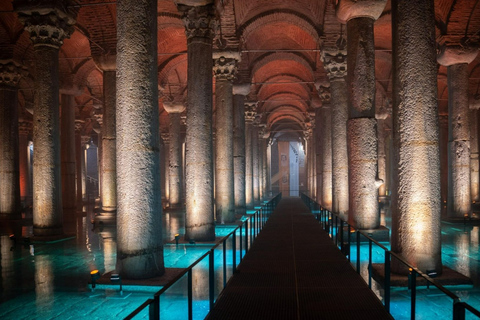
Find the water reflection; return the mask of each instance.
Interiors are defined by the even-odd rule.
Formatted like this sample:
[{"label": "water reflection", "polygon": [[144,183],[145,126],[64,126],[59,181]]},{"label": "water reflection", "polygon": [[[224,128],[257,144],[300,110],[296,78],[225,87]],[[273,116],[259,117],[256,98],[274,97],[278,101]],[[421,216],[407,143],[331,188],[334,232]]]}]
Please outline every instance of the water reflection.
[{"label": "water reflection", "polygon": [[36,297],[35,299],[37,310],[44,312],[49,310],[53,307],[54,299],[54,273],[51,258],[47,255],[35,255],[35,291]]}]

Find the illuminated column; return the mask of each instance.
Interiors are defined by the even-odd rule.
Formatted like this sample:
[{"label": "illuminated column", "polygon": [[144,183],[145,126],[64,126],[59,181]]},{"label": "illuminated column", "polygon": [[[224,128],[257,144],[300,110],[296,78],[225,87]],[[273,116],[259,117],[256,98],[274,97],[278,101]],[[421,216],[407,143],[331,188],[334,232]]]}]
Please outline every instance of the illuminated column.
[{"label": "illuminated column", "polygon": [[260,124],[258,128],[258,168],[259,166],[258,170],[259,192],[259,201],[262,201],[264,197],[263,182],[264,184],[263,178],[264,180],[263,173],[263,141],[263,137],[265,129],[265,124]]},{"label": "illuminated column", "polygon": [[82,161],[84,161],[83,151],[82,144],[82,137],[81,135],[84,124],[83,120],[76,119],[75,122],[75,157],[76,155],[75,164],[76,200],[76,205],[77,211],[82,211],[83,197],[82,174]]},{"label": "illuminated column", "polygon": [[212,129],[212,70],[213,66],[212,53],[212,42],[214,34],[214,8],[212,4],[196,7],[181,5],[184,1],[177,1],[178,8],[183,14],[183,18],[186,28],[188,64],[188,87],[186,147],[186,215],[185,240],[210,241],[215,239],[214,205],[213,198],[214,179],[213,174]]},{"label": "illuminated column", "polygon": [[19,157],[19,131],[17,97],[17,86],[20,79],[25,71],[21,65],[11,60],[4,60],[0,62],[0,135],[1,139],[0,146],[0,217],[12,219],[20,218],[21,205],[20,190]]},{"label": "illuminated column", "polygon": [[234,170],[234,187],[235,209],[237,214],[246,214],[246,176],[245,143],[245,105],[244,107],[245,97],[250,93],[250,84],[239,84],[237,85],[233,85],[233,99],[234,103],[233,112],[233,148]]},{"label": "illuminated column", "polygon": [[232,82],[235,78],[237,69],[236,64],[240,59],[240,54],[237,52],[216,52],[213,54],[214,64],[213,70],[216,79],[215,86],[216,125],[215,164],[215,191],[216,213],[217,220],[222,223],[235,221],[234,179],[234,155],[233,130],[234,124]]},{"label": "illuminated column", "polygon": [[[305,144],[306,146],[305,151],[306,149],[307,179],[307,183],[308,193],[311,198],[315,198],[316,196],[313,189],[313,162],[315,158],[313,156],[313,150],[312,146],[314,141],[317,140],[313,137],[312,122],[311,120],[306,123],[306,128],[304,131],[304,135],[306,143]],[[321,197],[316,200],[323,205]],[[322,188],[323,191],[323,185]]]},{"label": "illuminated column", "polygon": [[322,104],[320,99],[312,99],[311,105],[315,110],[315,115],[314,120],[320,125],[316,126],[312,133],[313,135],[313,140],[315,143],[316,152],[314,162],[315,160],[315,181],[316,187],[314,196],[318,203],[322,203],[323,185],[323,169],[322,165],[323,157],[323,141],[322,132],[323,132],[321,124],[322,122],[322,112],[321,108]]},{"label": "illuminated column", "polygon": [[86,159],[87,161],[86,154],[86,146],[91,140],[91,136],[87,136],[83,135],[81,137],[81,168],[82,198],[85,199],[87,198],[86,177]]},{"label": "illuminated column", "polygon": [[[347,89],[345,78],[347,71],[347,53],[346,49],[335,48],[322,51],[322,57],[330,82],[330,90],[332,102],[332,165],[332,210],[341,215],[345,220],[347,216],[349,204],[348,173],[347,133],[348,108]],[[339,46],[343,47],[341,41]]]},{"label": "illuminated column", "polygon": [[253,187],[253,198],[254,204],[258,204],[260,200],[260,192],[259,187],[260,189],[259,178],[259,125],[260,117],[256,117],[254,121],[252,133],[252,165]]},{"label": "illuminated column", "polygon": [[320,135],[322,139],[322,162],[321,160],[322,168],[322,205],[329,210],[332,210],[332,122],[330,98],[331,100],[329,82],[318,84],[316,84],[319,95],[322,101],[322,106],[320,110],[320,122],[319,126],[321,131]]},{"label": "illuminated column", "polygon": [[170,197],[170,183],[169,178],[170,174],[169,171],[170,166],[169,162],[170,156],[170,143],[169,141],[170,137],[169,133],[162,133],[161,136],[162,140],[163,140],[165,156],[164,167],[165,174],[164,177],[165,199],[167,204],[168,203],[169,205]]},{"label": "illuminated column", "polygon": [[64,217],[67,217],[72,220],[75,209],[75,198],[76,200],[75,183],[75,106],[76,108],[75,95],[78,92],[63,89],[60,89],[61,95],[61,117],[60,126],[61,132],[60,136],[61,152],[61,175],[62,197],[62,201],[64,213]]},{"label": "illuminated column", "polygon": [[170,121],[169,126],[169,161],[168,169],[169,183],[169,204],[170,208],[182,208],[183,180],[183,172],[181,128],[181,113],[185,111],[185,105],[181,103],[171,103],[166,101],[163,103],[165,111],[168,112]]},{"label": "illuminated column", "polygon": [[266,186],[267,196],[270,197],[272,196],[271,179],[271,148],[273,141],[272,139],[269,139],[266,141],[267,145],[266,153],[267,173],[267,179]]},{"label": "illuminated column", "polygon": [[75,18],[71,15],[71,11],[65,13],[63,3],[53,1],[50,3],[46,1],[39,12],[29,1],[20,0],[13,3],[15,11],[17,11],[19,20],[25,25],[25,29],[29,32],[34,48],[35,68],[36,72],[34,85],[35,95],[33,118],[33,143],[35,148],[33,166],[33,232],[35,236],[46,236],[59,235],[63,233],[62,227],[63,223],[62,210],[61,179],[59,115],[59,49],[63,43],[63,39],[70,36],[74,29]]},{"label": "illuminated column", "polygon": [[267,176],[268,172],[267,157],[267,153],[269,134],[265,127],[264,129],[261,141],[260,150],[261,155],[262,159],[262,200],[266,198],[267,198],[268,194],[268,186],[267,188],[268,180]]},{"label": "illuminated column", "polygon": [[253,123],[255,119],[256,115],[256,102],[245,102],[245,148],[246,170],[246,175],[245,173],[246,180],[245,184],[246,188],[246,204],[247,208],[251,208],[254,206],[253,185],[253,151],[252,147],[253,127]]},{"label": "illuminated column", "polygon": [[[440,274],[442,270],[441,260],[440,177],[437,90],[437,75],[434,8],[433,0],[392,0],[393,64],[393,127],[395,158],[394,168],[392,206],[392,251],[402,255],[406,260],[422,271],[433,270]],[[398,273],[407,273],[406,267],[393,258],[391,269]],[[415,32],[405,32],[405,30],[415,30]]]},{"label": "illuminated column", "polygon": [[378,191],[379,181],[377,181],[377,135],[374,103],[376,90],[375,73],[375,54],[373,25],[375,20],[379,17],[383,10],[387,1],[383,0],[372,1],[368,0],[357,1],[351,0],[341,0],[337,6],[337,15],[340,21],[347,23],[347,49],[348,55],[347,64],[348,112],[347,133],[349,169],[349,221],[358,229],[371,229],[378,228],[380,224],[380,219],[378,211]]},{"label": "illuminated column", "polygon": [[470,157],[471,179],[471,196],[473,202],[480,202],[480,187],[479,183],[480,175],[479,150],[478,146],[479,140],[479,112],[476,105],[470,104],[470,113],[469,117],[470,121],[470,143],[471,149]]},{"label": "illuminated column", "polygon": [[469,75],[468,64],[474,60],[478,52],[478,48],[471,48],[463,46],[451,46],[443,45],[437,60],[440,64],[447,67],[448,95],[449,99],[448,104],[448,129],[448,187],[447,212],[450,217],[462,218],[466,215],[470,215],[471,207],[470,160],[470,127],[469,110],[468,81]]},{"label": "illuminated column", "polygon": [[386,145],[388,136],[391,131],[387,123],[387,119],[391,111],[391,107],[389,101],[390,100],[386,100],[383,105],[378,108],[375,116],[377,120],[378,151],[378,174],[379,180],[385,181],[380,186],[378,190],[379,202],[385,202],[387,197],[386,190],[387,192],[386,186],[387,186],[386,182],[387,180],[386,176],[387,166],[387,157],[386,155],[387,145]]},{"label": "illuminated column", "polygon": [[95,63],[103,72],[103,113],[101,139],[101,156],[99,172],[101,177],[101,190],[100,188],[101,208],[100,215],[106,217],[115,217],[117,206],[117,186],[116,177],[117,173],[116,164],[116,78],[117,74],[116,69],[116,55],[95,56]]},{"label": "illuminated column", "polygon": [[24,119],[19,119],[19,161],[20,195],[21,201],[23,201],[24,205],[27,206],[31,204],[30,201],[31,194],[30,193],[29,164],[29,136],[31,132],[32,123]]},{"label": "illuminated column", "polygon": [[160,181],[159,126],[157,59],[157,0],[138,1],[134,0],[126,0],[117,3],[117,86],[116,119],[117,201],[117,269],[123,278],[138,279],[155,277],[164,273],[161,190]]}]

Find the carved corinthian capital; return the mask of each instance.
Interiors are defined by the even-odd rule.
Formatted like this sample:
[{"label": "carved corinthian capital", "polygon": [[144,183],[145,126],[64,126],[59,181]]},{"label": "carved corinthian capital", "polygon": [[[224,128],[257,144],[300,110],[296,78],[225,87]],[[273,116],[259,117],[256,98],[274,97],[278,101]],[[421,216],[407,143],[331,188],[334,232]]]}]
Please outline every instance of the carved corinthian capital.
[{"label": "carved corinthian capital", "polygon": [[7,85],[7,86],[16,87],[22,76],[25,76],[27,73],[26,68],[14,61],[10,59],[8,60],[0,60],[0,84]]},{"label": "carved corinthian capital", "polygon": [[322,59],[325,69],[330,80],[342,79],[346,76],[347,72],[347,53],[346,49],[341,50],[336,48],[327,48],[322,51]]},{"label": "carved corinthian capital", "polygon": [[215,52],[213,54],[214,64],[213,68],[214,74],[217,80],[227,80],[232,81],[236,78],[237,68],[237,64],[240,60],[240,54],[237,52]]},{"label": "carved corinthian capital", "polygon": [[245,102],[245,121],[251,123],[254,121],[257,113],[256,111],[257,107],[257,103],[255,102]]},{"label": "carved corinthian capital", "polygon": [[185,25],[185,31],[187,38],[187,40],[193,38],[208,38],[213,39],[215,34],[215,30],[217,25],[217,21],[215,20],[214,7],[213,5],[199,6],[187,6],[178,4],[178,10],[183,13],[182,19]]}]

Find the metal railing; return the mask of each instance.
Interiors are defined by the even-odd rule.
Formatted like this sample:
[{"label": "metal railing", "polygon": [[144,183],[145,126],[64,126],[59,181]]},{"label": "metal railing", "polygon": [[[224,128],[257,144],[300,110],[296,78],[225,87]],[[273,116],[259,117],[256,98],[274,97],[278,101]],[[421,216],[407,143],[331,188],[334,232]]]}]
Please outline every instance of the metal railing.
[{"label": "metal railing", "polygon": [[187,274],[188,309],[187,310],[189,320],[193,319],[193,292],[194,288],[192,278],[193,268],[202,262],[208,257],[208,277],[209,281],[208,285],[209,297],[209,311],[211,311],[215,302],[215,296],[214,291],[215,287],[214,264],[214,251],[222,245],[223,257],[223,289],[227,283],[227,260],[226,256],[227,246],[227,241],[231,238],[232,259],[233,273],[236,272],[237,261],[236,256],[236,234],[239,230],[239,248],[240,252],[239,257],[240,263],[248,251],[257,235],[263,228],[266,222],[281,199],[281,194],[279,194],[264,204],[252,214],[247,214],[247,218],[241,224],[215,244],[204,254],[189,266],[183,270],[166,285],[153,295],[153,298],[147,300],[127,316],[123,319],[127,320],[132,319],[144,310],[148,308],[148,317],[152,320],[160,320],[160,297]]},{"label": "metal railing", "polygon": [[[468,304],[464,302],[455,294],[441,285],[431,277],[410,264],[402,257],[398,254],[392,251],[374,239],[367,233],[356,229],[338,215],[326,209],[308,196],[302,193],[301,197],[303,201],[321,224],[323,229],[327,231],[332,240],[348,258],[349,262],[351,261],[350,249],[352,241],[351,234],[355,232],[356,250],[356,271],[360,274],[360,235],[368,240],[368,286],[372,290],[372,276],[373,272],[372,263],[372,248],[374,244],[384,251],[384,273],[385,277],[383,285],[384,291],[384,296],[383,301],[385,309],[390,313],[391,295],[391,265],[392,257],[396,259],[409,270],[408,281],[408,287],[410,290],[410,318],[415,320],[416,303],[417,277],[420,276],[426,280],[427,286],[432,285],[438,289],[453,301],[453,309],[452,320],[465,320],[467,311],[480,318],[480,311]],[[344,243],[344,228],[347,227],[347,241]]]}]

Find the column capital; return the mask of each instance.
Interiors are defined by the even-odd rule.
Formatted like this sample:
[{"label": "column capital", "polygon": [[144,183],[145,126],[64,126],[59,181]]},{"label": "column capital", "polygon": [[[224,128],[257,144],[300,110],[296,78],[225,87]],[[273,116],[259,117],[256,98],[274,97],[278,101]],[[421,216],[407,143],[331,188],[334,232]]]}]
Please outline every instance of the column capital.
[{"label": "column capital", "polygon": [[164,144],[168,144],[169,142],[169,138],[170,136],[168,132],[164,133],[162,133],[160,134]]},{"label": "column capital", "polygon": [[91,138],[89,135],[82,135],[81,138],[81,146],[84,147],[90,142]]},{"label": "column capital", "polygon": [[213,69],[215,78],[218,80],[227,80],[232,81],[236,78],[237,68],[237,63],[241,61],[240,53],[233,51],[228,51],[226,52],[214,52],[213,55],[214,64]]},{"label": "column capital", "polygon": [[452,45],[442,44],[444,45],[440,45],[437,56],[437,62],[442,65],[447,67],[452,65],[459,64],[464,64],[462,63],[469,64],[474,60],[478,54],[479,48],[474,46]]},{"label": "column capital", "polygon": [[387,0],[338,0],[336,6],[336,14],[338,19],[343,23],[345,23],[352,19],[357,18],[369,18],[375,20],[379,18],[385,7]]},{"label": "column capital", "polygon": [[82,130],[84,126],[85,122],[85,121],[79,119],[75,119],[75,131],[76,133],[80,133]]},{"label": "column capital", "polygon": [[257,103],[255,102],[245,102],[245,122],[251,123],[255,120],[257,107]]},{"label": "column capital", "polygon": [[163,106],[165,110],[168,114],[176,113],[180,113],[184,112],[186,108],[184,103],[181,102],[165,101],[163,102]]},{"label": "column capital", "polygon": [[181,3],[182,1],[177,5],[178,10],[183,13],[182,20],[185,26],[185,33],[188,40],[192,38],[206,38],[213,39],[217,25],[217,22],[215,18],[215,9],[212,4],[200,5],[195,1],[195,6],[187,5]]},{"label": "column capital", "polygon": [[97,68],[101,70],[102,71],[116,71],[116,54],[104,54],[100,55],[93,55],[92,57]]},{"label": "column capital", "polygon": [[7,85],[7,86],[16,87],[21,78],[27,74],[27,69],[23,66],[15,61],[11,59],[5,60],[0,60],[0,84]]},{"label": "column capital", "polygon": [[234,84],[233,87],[232,92],[233,90],[233,95],[241,95],[246,96],[250,93],[251,87],[251,85],[249,84]]},{"label": "column capital", "polygon": [[13,3],[14,10],[18,13],[18,18],[25,28],[29,33],[34,46],[47,46],[56,48],[60,48],[65,38],[69,38],[74,31],[74,27],[77,11],[69,9],[67,9],[67,1],[52,0],[48,1],[33,0],[15,0]]},{"label": "column capital", "polygon": [[26,135],[30,134],[32,129],[33,125],[31,121],[20,118],[18,121],[19,122],[18,125],[19,134],[22,135]]},{"label": "column capital", "polygon": [[319,81],[315,82],[315,87],[316,87],[320,98],[322,102],[323,107],[325,107],[325,105],[330,103],[331,98],[330,89],[330,83],[327,81]]},{"label": "column capital", "polygon": [[324,67],[331,82],[332,81],[337,80],[344,79],[347,73],[347,49],[329,48],[325,48],[321,54]]}]

